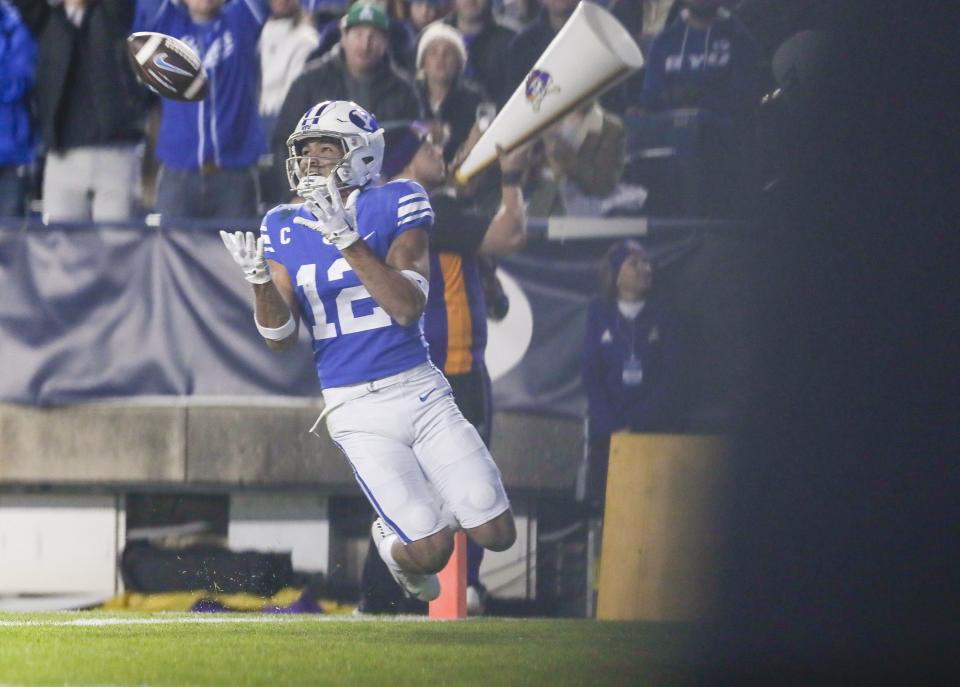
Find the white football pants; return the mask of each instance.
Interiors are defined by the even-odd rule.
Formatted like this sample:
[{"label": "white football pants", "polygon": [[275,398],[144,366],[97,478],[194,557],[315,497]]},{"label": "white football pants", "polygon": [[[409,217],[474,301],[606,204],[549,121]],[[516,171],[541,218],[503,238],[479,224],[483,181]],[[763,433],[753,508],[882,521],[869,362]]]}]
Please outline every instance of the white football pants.
[{"label": "white football pants", "polygon": [[443,502],[464,528],[478,527],[505,512],[510,507],[499,470],[476,430],[463,416],[455,403],[449,383],[440,371],[428,362],[405,372],[372,382],[323,390],[323,396],[329,411],[326,416],[330,436],[348,458],[358,483],[373,506],[405,544],[436,533],[448,525],[441,513]]}]

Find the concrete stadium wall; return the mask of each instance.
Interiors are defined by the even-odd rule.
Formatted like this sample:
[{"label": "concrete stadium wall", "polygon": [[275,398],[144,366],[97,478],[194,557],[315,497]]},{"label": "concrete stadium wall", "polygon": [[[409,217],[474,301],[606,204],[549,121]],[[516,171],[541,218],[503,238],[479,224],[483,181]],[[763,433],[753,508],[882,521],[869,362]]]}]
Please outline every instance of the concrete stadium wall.
[{"label": "concrete stadium wall", "polygon": [[[350,468],[323,430],[320,438],[308,432],[319,411],[313,407],[151,407],[108,405],[80,405],[50,409],[0,404],[0,489],[9,490],[53,485],[102,488],[139,486],[197,488],[271,487],[315,485],[330,491],[352,491],[355,487]],[[495,416],[493,451],[508,489],[563,490],[573,486],[582,451],[582,423],[578,420],[512,413]]]}]

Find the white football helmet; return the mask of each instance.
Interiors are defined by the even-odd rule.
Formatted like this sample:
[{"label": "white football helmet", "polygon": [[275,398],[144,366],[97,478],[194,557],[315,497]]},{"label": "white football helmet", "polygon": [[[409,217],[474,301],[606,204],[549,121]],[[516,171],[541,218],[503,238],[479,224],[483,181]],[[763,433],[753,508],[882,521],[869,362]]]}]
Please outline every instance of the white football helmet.
[{"label": "white football helmet", "polygon": [[311,173],[311,164],[300,164],[306,158],[300,154],[305,140],[323,137],[329,137],[339,140],[343,149],[343,157],[332,173],[336,175],[338,187],[342,189],[362,187],[374,179],[380,172],[384,151],[384,133],[373,116],[353,101],[329,100],[317,104],[304,114],[293,133],[286,139],[289,155],[286,161],[286,168],[290,189],[301,195],[326,186],[328,177]]}]

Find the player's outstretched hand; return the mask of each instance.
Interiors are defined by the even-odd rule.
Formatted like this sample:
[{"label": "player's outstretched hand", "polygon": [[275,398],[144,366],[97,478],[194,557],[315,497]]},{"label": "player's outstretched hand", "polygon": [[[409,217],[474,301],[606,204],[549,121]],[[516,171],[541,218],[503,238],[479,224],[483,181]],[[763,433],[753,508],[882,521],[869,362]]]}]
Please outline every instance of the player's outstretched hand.
[{"label": "player's outstretched hand", "polygon": [[320,190],[309,193],[304,206],[317,219],[313,220],[302,217],[295,217],[294,222],[320,233],[334,246],[342,250],[359,240],[360,236],[356,229],[355,205],[359,190],[355,190],[348,197],[345,205],[342,200],[336,182],[335,174],[330,174],[325,194]]},{"label": "player's outstretched hand", "polygon": [[263,284],[271,281],[272,277],[268,263],[264,256],[264,236],[255,236],[253,232],[246,232],[238,231],[231,233],[224,231],[220,231],[221,238],[228,252],[243,271],[245,279],[252,284]]}]

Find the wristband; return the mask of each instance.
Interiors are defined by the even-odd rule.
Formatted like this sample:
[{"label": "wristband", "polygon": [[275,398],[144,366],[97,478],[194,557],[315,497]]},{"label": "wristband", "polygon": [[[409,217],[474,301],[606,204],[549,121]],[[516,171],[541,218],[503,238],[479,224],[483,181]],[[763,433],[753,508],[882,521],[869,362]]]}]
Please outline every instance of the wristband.
[{"label": "wristband", "polygon": [[520,186],[523,180],[524,172],[520,170],[511,171],[502,173],[501,178],[501,184],[504,186]]},{"label": "wristband", "polygon": [[255,324],[261,336],[265,339],[273,341],[280,341],[285,339],[291,335],[296,329],[296,323],[291,312],[288,321],[279,327],[275,328],[264,327],[254,318]]},{"label": "wristband", "polygon": [[402,270],[401,274],[417,287],[423,294],[425,298],[428,298],[429,288],[429,282],[419,273],[413,270]]}]

